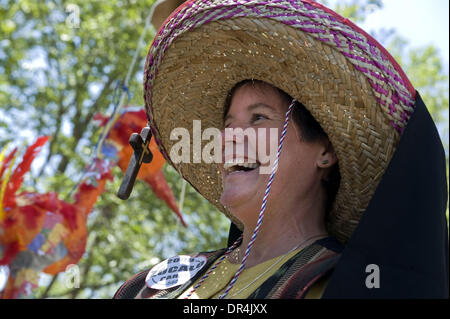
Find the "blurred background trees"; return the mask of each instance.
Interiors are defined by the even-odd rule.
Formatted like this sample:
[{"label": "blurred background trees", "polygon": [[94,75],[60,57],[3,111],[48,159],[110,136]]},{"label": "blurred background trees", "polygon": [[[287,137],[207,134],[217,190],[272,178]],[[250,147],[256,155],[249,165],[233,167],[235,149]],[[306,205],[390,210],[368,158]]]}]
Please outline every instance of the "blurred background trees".
[{"label": "blurred background trees", "polygon": [[[41,192],[57,191],[63,199],[70,200],[70,192],[80,178],[84,167],[92,160],[94,147],[98,139],[100,130],[93,120],[95,113],[111,114],[115,90],[126,75],[144,27],[145,20],[154,1],[146,0],[81,1],[77,0],[18,1],[0,0],[0,149],[9,142],[19,147],[25,141],[28,145],[40,135],[50,135],[51,139],[25,180],[24,188]],[[107,191],[103,193],[88,221],[89,236],[86,252],[80,262],[81,280],[79,288],[68,289],[64,284],[64,273],[54,277],[43,275],[35,298],[111,298],[122,282],[137,272],[175,254],[218,249],[226,245],[229,223],[216,209],[187,185],[183,208],[183,215],[189,227],[183,228],[176,215],[141,182],[137,182],[130,199],[125,203],[115,196],[123,174],[117,168],[114,181],[107,184]],[[448,72],[435,46],[412,47],[393,30],[380,29],[373,35],[392,53],[421,94],[438,126],[448,155]],[[129,83],[130,105],[143,106],[142,83],[145,56],[156,31],[152,28],[147,34]],[[367,14],[382,7],[381,0],[339,1],[333,9],[357,23],[362,22]],[[164,173],[176,197],[180,197],[182,181],[174,169],[166,165]],[[72,4],[79,9],[79,20],[73,15]],[[3,267],[0,274],[6,275],[7,270]]]}]

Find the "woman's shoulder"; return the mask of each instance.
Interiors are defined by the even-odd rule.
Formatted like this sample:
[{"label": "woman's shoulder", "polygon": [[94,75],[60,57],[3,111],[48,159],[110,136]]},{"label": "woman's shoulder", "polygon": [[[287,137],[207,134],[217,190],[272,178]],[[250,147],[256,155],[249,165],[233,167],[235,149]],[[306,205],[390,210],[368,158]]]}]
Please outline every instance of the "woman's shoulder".
[{"label": "woman's shoulder", "polygon": [[327,237],[317,241],[301,250],[282,265],[274,275],[273,275],[249,296],[249,298],[262,299],[287,299],[320,298],[327,284],[329,276],[333,271],[340,257],[343,247],[334,237]]}]

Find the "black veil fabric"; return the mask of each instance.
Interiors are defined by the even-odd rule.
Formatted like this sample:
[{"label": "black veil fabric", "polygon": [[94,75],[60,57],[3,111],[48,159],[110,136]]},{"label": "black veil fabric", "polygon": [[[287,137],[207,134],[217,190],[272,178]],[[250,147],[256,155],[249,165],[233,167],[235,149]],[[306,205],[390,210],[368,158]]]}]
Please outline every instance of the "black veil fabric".
[{"label": "black veil fabric", "polygon": [[[345,247],[338,263],[330,278],[322,298],[382,299],[387,298],[449,298],[448,241],[447,221],[445,215],[448,197],[447,192],[445,152],[436,127],[418,92],[416,98],[415,109],[402,135],[397,148],[389,165],[357,227]],[[229,246],[233,243],[241,233],[232,223],[229,235]],[[380,285],[373,287],[377,274]]]},{"label": "black veil fabric", "polygon": [[[447,196],[446,167],[445,152],[436,127],[425,105],[417,91],[415,109],[402,135],[395,153],[356,229],[349,240],[331,277],[322,298],[448,298],[449,293],[448,262],[448,234],[446,216]],[[379,288],[367,288],[366,279],[374,273],[365,269],[370,264],[378,265],[379,272]]]}]

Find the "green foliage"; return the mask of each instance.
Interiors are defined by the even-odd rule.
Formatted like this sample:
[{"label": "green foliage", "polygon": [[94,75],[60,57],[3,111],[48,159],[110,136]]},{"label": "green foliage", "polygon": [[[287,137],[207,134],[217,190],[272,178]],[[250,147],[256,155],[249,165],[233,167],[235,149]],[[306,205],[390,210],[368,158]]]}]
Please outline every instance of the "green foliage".
[{"label": "green foliage", "polygon": [[[382,7],[382,0],[351,0],[349,1],[335,1],[336,4],[333,10],[338,13],[344,17],[349,19],[355,23],[358,23],[364,21],[365,17],[370,13]],[[329,6],[328,1],[318,1],[325,4]]]},{"label": "green foliage", "polygon": [[[93,115],[98,112],[109,114],[112,110],[113,94],[118,81],[124,81],[153,1],[64,1],[58,0],[41,2],[23,1],[0,1],[0,147],[13,140],[19,146],[24,140],[29,144],[39,135],[48,135],[52,137],[50,145],[45,148],[47,155],[38,171],[26,178],[25,189],[43,192],[57,191],[62,199],[73,200],[71,191],[78,180],[85,165],[92,160],[94,147],[99,135],[99,130],[92,121]],[[152,193],[148,186],[138,181],[129,200],[123,203],[116,195],[123,174],[116,169],[114,182],[107,184],[107,191],[102,195],[88,221],[89,233],[87,250],[79,265],[82,276],[80,289],[67,289],[64,285],[64,275],[60,274],[47,292],[48,276],[45,276],[36,297],[86,298],[110,298],[121,283],[136,272],[176,253],[210,250],[225,246],[229,222],[210,204],[187,185],[183,215],[189,226],[185,229],[166,205]],[[148,47],[155,32],[152,28],[147,34],[128,87],[132,97],[128,104],[143,105],[142,90],[142,71]],[[181,191],[181,179],[173,169],[165,167],[166,176],[177,199]],[[69,4],[77,4],[80,15],[79,27],[74,27],[71,20]]]},{"label": "green foliage", "polygon": [[449,106],[448,91],[448,85],[449,75],[442,64],[442,60],[436,47],[430,45],[423,47],[411,49],[407,41],[395,35],[388,43],[388,49],[402,67],[415,88],[418,90],[425,102],[434,120],[438,123],[444,121],[444,111],[448,111]]}]

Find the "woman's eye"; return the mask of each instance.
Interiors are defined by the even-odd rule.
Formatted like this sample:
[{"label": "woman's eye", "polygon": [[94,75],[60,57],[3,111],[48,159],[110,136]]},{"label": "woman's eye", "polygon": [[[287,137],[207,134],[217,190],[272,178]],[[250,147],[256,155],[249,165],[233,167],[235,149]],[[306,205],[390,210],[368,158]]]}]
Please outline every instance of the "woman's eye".
[{"label": "woman's eye", "polygon": [[252,123],[263,119],[267,119],[268,118],[264,115],[260,114],[253,114],[252,117]]}]

